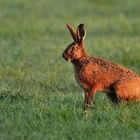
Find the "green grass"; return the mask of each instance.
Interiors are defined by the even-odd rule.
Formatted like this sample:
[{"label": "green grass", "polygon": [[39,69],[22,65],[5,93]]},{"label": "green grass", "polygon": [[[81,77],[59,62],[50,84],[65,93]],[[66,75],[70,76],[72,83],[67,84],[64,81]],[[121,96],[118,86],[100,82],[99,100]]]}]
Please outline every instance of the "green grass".
[{"label": "green grass", "polygon": [[119,140],[138,140],[140,137],[140,103],[119,104],[121,106],[115,106],[108,100],[104,94],[96,94],[94,109],[90,109],[86,115],[83,114],[82,105],[84,96],[83,92],[75,82],[73,74],[72,65],[64,61],[61,56],[64,49],[72,40],[65,26],[68,22],[76,26],[82,22],[86,25],[87,37],[85,40],[85,47],[88,52],[93,55],[105,58],[128,67],[140,74],[140,8],[140,4],[139,0],[79,0],[60,0],[56,1],[50,0],[0,0],[0,139],[3,140],[74,140]]}]

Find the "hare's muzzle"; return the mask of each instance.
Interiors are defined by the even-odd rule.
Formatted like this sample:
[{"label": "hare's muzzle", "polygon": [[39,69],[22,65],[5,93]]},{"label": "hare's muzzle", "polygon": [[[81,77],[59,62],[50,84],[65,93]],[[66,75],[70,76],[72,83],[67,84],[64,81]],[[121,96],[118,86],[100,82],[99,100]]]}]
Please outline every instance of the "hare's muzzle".
[{"label": "hare's muzzle", "polygon": [[62,55],[62,56],[66,61],[70,61],[70,60],[67,56],[67,54],[66,56],[64,52]]}]

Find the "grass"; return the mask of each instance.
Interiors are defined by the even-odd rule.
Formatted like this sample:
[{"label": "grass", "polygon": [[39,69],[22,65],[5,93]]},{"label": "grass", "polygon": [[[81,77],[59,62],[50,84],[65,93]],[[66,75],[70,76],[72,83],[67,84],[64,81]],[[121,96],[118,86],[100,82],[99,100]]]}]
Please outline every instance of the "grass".
[{"label": "grass", "polygon": [[94,109],[90,109],[86,115],[83,114],[82,106],[83,100],[83,92],[75,82],[73,75],[72,65],[66,62],[62,59],[61,55],[66,45],[72,41],[68,32],[65,27],[66,23],[71,23],[76,26],[80,23],[84,21],[87,32],[87,37],[85,40],[85,47],[91,55],[102,57],[131,68],[140,74],[140,59],[139,55],[140,49],[140,30],[139,26],[140,20],[140,4],[139,0],[107,0],[109,1],[101,0],[67,0],[69,1],[61,0],[59,1],[45,0],[36,1],[38,0],[1,0],[0,3],[0,140],[43,140],[53,140],[57,139],[66,140],[94,140],[112,140],[110,139],[121,140],[127,139],[128,140],[138,140],[140,136],[140,103],[121,104],[117,106],[112,105],[108,100],[104,94],[96,94]]}]

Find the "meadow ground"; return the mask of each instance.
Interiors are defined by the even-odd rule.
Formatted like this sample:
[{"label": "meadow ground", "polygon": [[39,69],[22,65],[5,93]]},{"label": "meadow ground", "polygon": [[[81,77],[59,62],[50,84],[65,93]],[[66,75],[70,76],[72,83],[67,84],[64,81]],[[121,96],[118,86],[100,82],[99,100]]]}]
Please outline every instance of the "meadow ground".
[{"label": "meadow ground", "polygon": [[125,140],[138,140],[140,137],[140,103],[119,104],[119,106],[115,106],[108,100],[104,94],[96,94],[94,109],[88,111],[87,115],[84,116],[82,108],[84,94],[75,81],[73,75],[72,65],[66,62],[62,59],[61,55],[67,44],[71,43],[71,38],[65,26],[67,23],[71,23],[75,26],[82,22],[86,25],[87,37],[85,41],[86,50],[92,55],[102,57],[126,66],[134,70],[140,74],[140,0],[63,0],[11,0],[0,0],[0,139],[3,140],[83,140]]}]

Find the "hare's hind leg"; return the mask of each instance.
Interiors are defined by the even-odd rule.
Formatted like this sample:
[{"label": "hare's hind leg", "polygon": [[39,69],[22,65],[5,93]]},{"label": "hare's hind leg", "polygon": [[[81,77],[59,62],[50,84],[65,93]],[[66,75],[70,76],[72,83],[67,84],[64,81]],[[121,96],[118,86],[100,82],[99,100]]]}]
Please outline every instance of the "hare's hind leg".
[{"label": "hare's hind leg", "polygon": [[114,103],[117,104],[119,103],[119,99],[116,94],[116,92],[113,88],[109,90],[106,92],[107,97]]},{"label": "hare's hind leg", "polygon": [[140,99],[140,84],[137,79],[135,79],[128,81],[122,80],[118,82],[114,85],[114,88],[116,92],[117,97],[122,101],[135,101],[139,99]]}]

